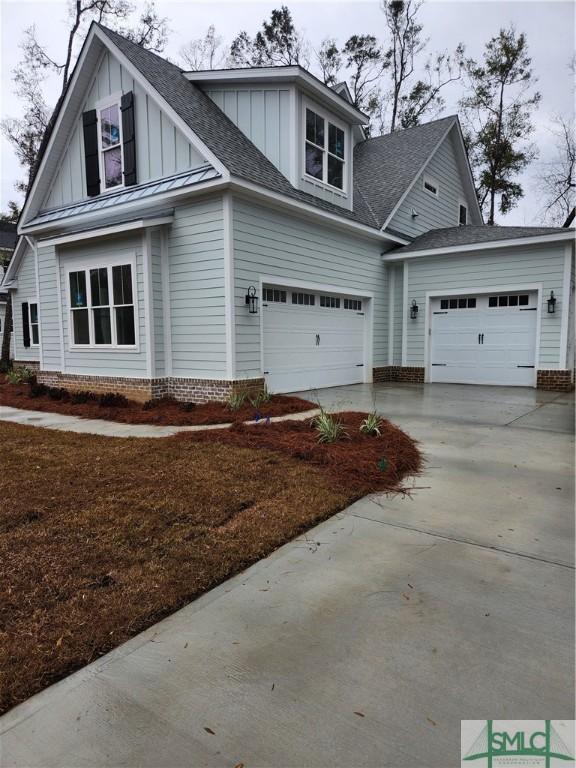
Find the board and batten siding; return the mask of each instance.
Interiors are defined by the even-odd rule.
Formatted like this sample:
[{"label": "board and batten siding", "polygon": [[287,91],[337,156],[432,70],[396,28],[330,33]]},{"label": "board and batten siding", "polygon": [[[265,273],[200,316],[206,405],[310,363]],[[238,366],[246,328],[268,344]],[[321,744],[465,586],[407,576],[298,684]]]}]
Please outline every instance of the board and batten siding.
[{"label": "board and batten siding", "polygon": [[290,179],[290,134],[293,129],[294,121],[293,110],[291,106],[290,89],[270,88],[261,89],[245,88],[209,88],[205,92],[227,116],[286,177]]},{"label": "board and batten siding", "polygon": [[42,206],[43,209],[64,206],[87,198],[86,187],[82,113],[95,108],[99,101],[113,94],[134,92],[136,150],[137,158],[137,181],[141,183],[175,174],[202,165],[205,160],[153,100],[121,65],[111,52],[107,51],[104,55],[77,120],[74,129],[47,197]]},{"label": "board and batten siding", "polygon": [[[391,230],[399,232],[413,238],[432,229],[456,226],[459,224],[459,205],[461,201],[468,204],[468,215],[471,216],[472,207],[466,196],[458,163],[453,129],[439,147],[423,173],[419,177],[388,225]],[[438,198],[423,188],[424,178],[428,176],[438,184],[439,190]],[[419,215],[413,217],[413,210]],[[470,223],[481,223],[473,221],[469,219]]]},{"label": "board and batten siding", "polygon": [[250,285],[259,286],[260,276],[270,276],[277,279],[278,284],[290,286],[291,281],[339,287],[344,294],[353,295],[356,289],[374,294],[373,319],[373,366],[387,365],[387,286],[385,269],[381,257],[382,245],[374,241],[345,233],[340,230],[322,225],[262,206],[233,199],[233,234],[234,266],[236,374],[239,379],[262,375],[261,359],[260,316],[248,314],[245,302],[245,296]]},{"label": "board and batten siding", "polygon": [[459,290],[471,294],[487,289],[542,284],[540,350],[538,367],[545,369],[559,369],[562,307],[558,301],[556,314],[548,314],[546,301],[552,289],[557,297],[562,296],[565,255],[565,247],[562,243],[536,246],[499,249],[460,256],[430,257],[408,260],[408,306],[403,309],[407,313],[412,300],[416,300],[421,309],[416,320],[407,319],[407,359],[405,364],[409,366],[423,366],[425,362],[425,315],[426,295],[427,291]]},{"label": "board and batten siding", "polygon": [[[100,240],[90,244],[63,246],[58,248],[58,257],[60,276],[63,339],[64,343],[64,372],[74,374],[147,378],[146,328],[145,321],[146,306],[145,299],[142,236],[135,235],[129,237]],[[105,347],[99,348],[74,349],[71,345],[70,323],[69,270],[94,268],[111,264],[132,263],[134,260],[136,265],[136,301],[137,349],[129,349]],[[49,368],[46,364],[46,352],[44,352],[45,368],[52,370],[62,370],[59,358]]]},{"label": "board and batten siding", "polygon": [[168,230],[169,273],[172,355],[172,370],[175,377],[222,378],[226,375],[226,344],[224,278],[224,227],[222,198],[215,198],[176,207],[174,220]]},{"label": "board and batten siding", "polygon": [[17,288],[11,292],[13,315],[13,334],[14,356],[15,360],[30,361],[40,361],[39,346],[24,347],[23,336],[22,302],[37,302],[37,289],[35,255],[31,248],[27,247],[18,270],[18,277]]}]

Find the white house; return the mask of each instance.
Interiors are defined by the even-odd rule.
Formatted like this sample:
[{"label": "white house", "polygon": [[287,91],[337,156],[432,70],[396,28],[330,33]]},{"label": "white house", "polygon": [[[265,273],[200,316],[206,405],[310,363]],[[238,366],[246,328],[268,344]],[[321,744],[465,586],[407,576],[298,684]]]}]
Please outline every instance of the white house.
[{"label": "white house", "polygon": [[374,139],[365,139],[366,117],[352,105],[345,87],[329,88],[298,66],[187,73],[102,26],[92,25],[50,134],[46,138],[19,224],[19,242],[4,283],[13,293],[16,361],[37,367],[39,380],[73,388],[123,391],[142,399],[168,394],[192,400],[221,399],[233,388],[263,382],[276,392],[371,381],[458,382],[571,389],[574,369],[574,231],[555,228],[483,226],[457,117],[450,117]]}]

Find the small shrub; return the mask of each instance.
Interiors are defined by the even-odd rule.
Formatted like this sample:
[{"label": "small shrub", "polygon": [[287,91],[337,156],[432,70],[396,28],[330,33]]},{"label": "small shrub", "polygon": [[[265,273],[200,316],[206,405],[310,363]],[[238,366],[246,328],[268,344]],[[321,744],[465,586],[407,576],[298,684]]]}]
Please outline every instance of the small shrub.
[{"label": "small shrub", "polygon": [[247,398],[247,394],[244,390],[239,392],[231,392],[226,403],[227,409],[234,411],[238,411],[244,404]]},{"label": "small shrub", "polygon": [[320,414],[314,418],[312,422],[314,427],[318,433],[318,443],[331,443],[347,437],[345,426],[322,408]]},{"label": "small shrub", "polygon": [[255,394],[250,397],[250,402],[256,409],[260,408],[264,404],[269,403],[273,395],[268,391],[266,386],[265,386]]},{"label": "small shrub", "polygon": [[129,402],[127,398],[123,395],[119,393],[104,393],[99,395],[98,400],[99,405],[102,407],[123,408],[128,406]]},{"label": "small shrub", "polygon": [[95,399],[95,395],[89,391],[77,391],[72,394],[70,399],[72,404],[84,404],[91,400]]},{"label": "small shrub", "polygon": [[369,413],[361,424],[359,429],[361,433],[373,436],[381,436],[382,417],[375,411]]},{"label": "small shrub", "polygon": [[196,407],[196,403],[192,402],[182,402],[180,405],[180,410],[187,413],[192,411]]},{"label": "small shrub", "polygon": [[66,389],[62,388],[54,387],[48,387],[47,392],[49,398],[55,401],[60,401],[64,400],[65,401],[69,399],[69,393]]},{"label": "small shrub", "polygon": [[13,369],[7,372],[6,376],[9,382],[15,384],[28,383],[35,379],[35,375],[33,371],[26,367],[22,366],[22,367],[13,368]]},{"label": "small shrub", "polygon": [[48,393],[48,387],[41,383],[34,382],[30,384],[29,397],[32,398],[36,398],[44,396]]}]

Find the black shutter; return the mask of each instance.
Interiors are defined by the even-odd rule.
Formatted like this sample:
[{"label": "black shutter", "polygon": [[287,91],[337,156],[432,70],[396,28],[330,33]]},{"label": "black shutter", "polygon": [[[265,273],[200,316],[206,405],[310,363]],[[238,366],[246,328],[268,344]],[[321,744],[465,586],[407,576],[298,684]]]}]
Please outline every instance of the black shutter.
[{"label": "black shutter", "polygon": [[133,92],[128,92],[121,97],[122,126],[124,166],[123,172],[124,176],[124,186],[131,186],[137,184],[136,163],[136,155],[134,117],[134,99]]},{"label": "black shutter", "polygon": [[96,110],[91,110],[83,113],[83,124],[86,174],[87,196],[95,196],[100,194],[100,180],[99,157],[98,142],[97,119],[97,114]]},{"label": "black shutter", "polygon": [[30,338],[29,315],[29,307],[28,302],[23,302],[21,306],[22,308],[22,320],[23,340],[23,344],[25,348],[30,347]]}]

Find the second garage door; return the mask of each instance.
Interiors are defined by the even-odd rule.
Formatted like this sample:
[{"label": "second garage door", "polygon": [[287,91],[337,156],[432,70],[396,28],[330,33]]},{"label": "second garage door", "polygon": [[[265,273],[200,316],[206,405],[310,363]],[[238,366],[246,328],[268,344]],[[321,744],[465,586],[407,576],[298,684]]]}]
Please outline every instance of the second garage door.
[{"label": "second garage door", "polygon": [[273,392],[285,392],[359,383],[364,381],[365,299],[347,295],[305,291],[278,286],[266,286],[263,290],[262,304],[263,322],[263,366],[268,388]]},{"label": "second garage door", "polygon": [[483,384],[518,386],[535,386],[537,311],[537,292],[523,293],[514,293],[450,297],[434,299],[431,304],[431,357],[430,380],[436,382]]}]

